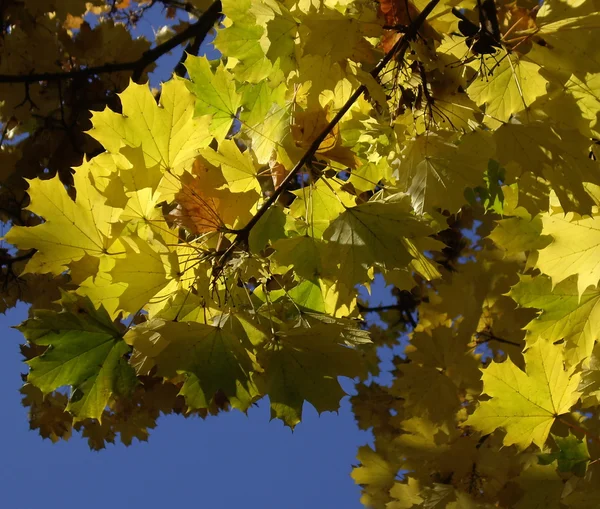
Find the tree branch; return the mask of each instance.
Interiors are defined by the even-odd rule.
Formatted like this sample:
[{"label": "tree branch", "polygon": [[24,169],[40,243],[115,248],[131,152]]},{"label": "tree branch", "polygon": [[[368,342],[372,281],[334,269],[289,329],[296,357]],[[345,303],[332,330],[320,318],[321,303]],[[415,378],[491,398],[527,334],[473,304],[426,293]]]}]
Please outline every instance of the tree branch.
[{"label": "tree branch", "polygon": [[484,331],[476,332],[475,335],[477,339],[482,338],[483,340],[477,342],[480,344],[491,341],[494,341],[505,344],[518,347],[522,346],[520,343],[509,340],[495,336],[492,332]]},{"label": "tree branch", "polygon": [[17,83],[29,84],[44,81],[58,81],[87,76],[125,71],[132,71],[132,81],[138,81],[146,68],[150,64],[182,43],[194,37],[205,37],[221,16],[222,6],[221,1],[217,0],[204,12],[197,22],[165,42],[143,53],[141,57],[135,61],[118,63],[109,63],[98,66],[78,69],[69,72],[43,73],[35,73],[19,75],[0,75],[0,83],[19,84]]},{"label": "tree branch", "polygon": [[13,263],[30,259],[37,251],[37,249],[32,249],[23,255],[15,256],[0,255],[0,266],[4,266],[11,267]]},{"label": "tree branch", "polygon": [[[242,229],[231,231],[237,235],[230,247],[220,260],[225,261],[237,244],[247,244],[249,234],[251,230],[285,190],[289,183],[293,181],[304,165],[312,159],[322,143],[358,99],[367,89],[366,85],[361,84],[323,130],[315,139],[307,150],[281,183],[247,224]],[[416,19],[407,27],[403,37],[399,39],[393,47],[370,73],[376,80],[379,74],[394,57],[403,58],[409,46],[410,41],[416,37],[421,26],[431,12],[439,2],[439,0],[431,0]]]},{"label": "tree branch", "polygon": [[358,309],[362,312],[381,312],[391,310],[395,310],[402,311],[404,308],[398,303],[392,305],[372,306],[366,306],[359,302],[357,305]]},{"label": "tree branch", "polygon": [[[202,44],[214,24],[213,22],[208,30],[199,32],[190,44],[188,44],[183,53],[178,63],[174,69],[174,74],[180,77],[184,77],[186,73],[185,62],[187,55],[192,55],[197,56],[199,52],[201,44]],[[221,16],[220,9],[218,18]]]}]

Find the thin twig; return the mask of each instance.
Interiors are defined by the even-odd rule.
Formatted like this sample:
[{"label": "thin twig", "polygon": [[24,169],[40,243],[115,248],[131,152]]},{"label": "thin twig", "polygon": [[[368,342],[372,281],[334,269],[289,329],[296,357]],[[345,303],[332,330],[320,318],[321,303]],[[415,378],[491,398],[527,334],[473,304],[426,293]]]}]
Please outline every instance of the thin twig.
[{"label": "thin twig", "polygon": [[495,341],[501,343],[519,347],[522,346],[521,344],[516,342],[495,336],[493,333],[485,331],[475,333],[477,339],[482,338],[484,339],[477,344],[481,344],[490,341]]},{"label": "thin twig", "polygon": [[365,306],[358,302],[357,306],[360,312],[380,312],[390,310],[397,310],[402,311],[404,308],[398,304],[389,305],[375,306]]},{"label": "thin twig", "polygon": [[6,75],[0,74],[0,83],[10,83],[14,84],[23,83],[27,85],[38,82],[67,80],[72,78],[125,71],[132,71],[132,80],[137,82],[147,67],[159,58],[187,40],[209,32],[220,17],[222,9],[221,1],[217,0],[204,12],[197,22],[165,42],[143,53],[141,57],[134,61],[118,63],[109,63],[93,67],[82,68],[66,72],[35,73],[18,75]]}]

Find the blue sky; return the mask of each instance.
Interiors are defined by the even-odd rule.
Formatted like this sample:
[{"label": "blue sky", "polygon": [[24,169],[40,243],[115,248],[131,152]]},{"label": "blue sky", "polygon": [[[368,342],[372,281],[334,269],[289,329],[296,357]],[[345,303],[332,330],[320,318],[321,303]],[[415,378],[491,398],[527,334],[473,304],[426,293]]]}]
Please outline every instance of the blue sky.
[{"label": "blue sky", "polygon": [[369,441],[369,435],[357,429],[347,400],[338,415],[329,412],[320,416],[309,406],[305,406],[305,420],[292,432],[278,421],[269,421],[268,405],[264,401],[247,416],[236,411],[203,420],[175,416],[161,417],[148,442],[135,442],[128,448],[121,444],[111,445],[99,452],[90,451],[85,440],[76,435],[66,442],[51,443],[28,429],[26,410],[20,405],[20,373],[25,370],[17,347],[22,340],[19,332],[8,327],[26,318],[26,308],[22,306],[0,318],[0,325],[4,333],[0,345],[0,385],[3,391],[3,416],[0,422],[2,440],[0,470],[2,507],[13,509],[54,508],[67,509],[160,508],[183,504],[214,509],[241,507],[248,509],[280,508],[284,509],[359,508],[360,489],[349,476],[358,446]]},{"label": "blue sky", "polygon": [[[320,416],[308,405],[304,409],[304,420],[293,433],[278,421],[269,421],[268,401],[263,401],[246,416],[236,411],[206,419],[187,419],[177,416],[161,417],[148,442],[135,442],[128,448],[121,444],[111,445],[99,452],[90,451],[85,440],[76,434],[67,442],[51,443],[29,429],[26,412],[20,402],[21,372],[26,371],[17,347],[23,340],[19,332],[10,328],[26,318],[26,308],[21,306],[0,317],[0,386],[3,392],[3,415],[0,421],[0,435],[3,440],[0,449],[0,499],[3,507],[12,509],[49,508],[71,509],[122,508],[160,508],[184,504],[194,507],[262,509],[269,508],[293,509],[360,508],[360,488],[353,483],[350,474],[358,447],[370,441],[370,434],[358,431],[346,397],[338,414],[327,413]],[[161,59],[153,83],[167,79],[180,54],[180,50]],[[148,35],[160,27],[161,12],[155,9],[148,20],[139,24],[139,32]],[[386,294],[380,287],[375,292],[375,305]],[[350,391],[353,385],[347,380],[343,386]]]}]

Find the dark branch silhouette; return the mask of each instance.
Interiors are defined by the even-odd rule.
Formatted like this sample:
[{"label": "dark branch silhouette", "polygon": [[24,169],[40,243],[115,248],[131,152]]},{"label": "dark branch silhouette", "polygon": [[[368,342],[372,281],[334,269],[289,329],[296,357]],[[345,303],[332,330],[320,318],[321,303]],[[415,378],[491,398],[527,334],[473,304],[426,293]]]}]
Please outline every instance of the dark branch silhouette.
[{"label": "dark branch silhouette", "polygon": [[198,47],[222,15],[221,1],[217,0],[204,12],[197,22],[165,42],[143,53],[141,57],[135,61],[118,63],[109,63],[98,66],[82,68],[66,72],[35,73],[16,75],[6,75],[0,74],[0,83],[16,84],[21,83],[27,85],[38,82],[67,80],[73,78],[125,71],[132,71],[132,80],[137,82],[141,77],[145,69],[159,58],[187,40],[194,38],[199,41]]}]

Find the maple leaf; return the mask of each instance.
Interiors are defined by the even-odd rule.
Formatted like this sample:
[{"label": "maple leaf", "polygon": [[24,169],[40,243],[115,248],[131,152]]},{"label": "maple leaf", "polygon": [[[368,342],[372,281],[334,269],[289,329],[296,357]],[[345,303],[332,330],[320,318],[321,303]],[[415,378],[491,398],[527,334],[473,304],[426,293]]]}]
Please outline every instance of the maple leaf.
[{"label": "maple leaf", "polygon": [[478,106],[485,106],[485,124],[497,128],[500,124],[507,121],[513,116],[529,108],[537,98],[545,94],[548,81],[540,72],[540,66],[524,57],[520,57],[515,53],[505,53],[489,59],[489,65],[493,70],[488,73],[492,75],[481,76],[472,83],[467,90],[467,94]]},{"label": "maple leaf", "polygon": [[473,415],[464,424],[473,427],[484,434],[489,433],[501,427],[507,432],[503,443],[508,446],[514,444],[522,450],[528,447],[532,442],[539,447],[543,447],[555,418],[569,411],[582,394],[576,390],[582,374],[576,373],[574,367],[564,368],[562,360],[563,345],[553,345],[551,341],[540,338],[524,352],[527,372],[523,372],[510,360],[501,363],[493,362],[483,371],[483,392],[493,399],[481,402]]},{"label": "maple leaf", "polygon": [[124,358],[130,349],[122,338],[122,330],[114,323],[103,309],[96,310],[90,301],[64,293],[61,300],[63,310],[59,312],[40,310],[34,313],[34,318],[26,321],[18,327],[29,341],[48,348],[44,353],[28,361],[30,369],[27,381],[41,389],[44,394],[64,386],[72,386],[72,391],[67,408],[77,420],[88,418],[100,419],[110,397],[115,392],[126,395],[136,383],[135,374]]},{"label": "maple leaf", "polygon": [[460,399],[453,381],[433,367],[408,364],[399,368],[401,374],[394,383],[391,390],[392,394],[405,399],[404,406],[410,414],[423,416],[428,418],[435,423],[442,423],[446,421],[453,421],[456,413],[460,407]]},{"label": "maple leaf", "polygon": [[226,15],[229,26],[224,30],[219,31],[215,40],[215,47],[225,55],[236,59],[237,63],[233,68],[233,72],[240,81],[246,81],[252,83],[258,83],[267,78],[281,68],[287,74],[293,65],[293,61],[295,46],[295,38],[298,27],[298,23],[284,5],[270,2],[253,2],[249,0],[237,1],[227,1],[223,1],[223,11]]},{"label": "maple leaf", "polygon": [[[329,123],[333,115],[329,111],[329,107],[319,109],[311,109],[295,112],[291,131],[294,147],[289,147],[288,152],[293,152],[295,148],[299,147],[305,150],[310,147],[314,140],[326,127]],[[355,154],[347,147],[343,146],[343,141],[340,135],[339,127],[335,126],[328,136],[322,142],[316,152],[320,156],[340,163],[351,168],[355,167],[357,163]]]},{"label": "maple leaf", "polygon": [[354,468],[351,475],[355,482],[366,487],[366,493],[361,497],[361,501],[366,505],[372,506],[373,498],[376,499],[379,491],[388,491],[394,483],[399,466],[392,463],[368,446],[361,446],[358,451],[357,458],[361,463],[359,467]]},{"label": "maple leaf", "polygon": [[305,228],[297,228],[299,233],[309,235],[315,238],[321,238],[324,232],[333,220],[339,216],[346,208],[354,205],[353,201],[342,191],[341,187],[334,182],[329,185],[322,180],[318,180],[316,183],[308,187],[293,192],[296,198],[290,208],[290,214],[294,217],[303,220],[306,224]]},{"label": "maple leaf", "polygon": [[210,115],[210,132],[219,141],[224,140],[235,118],[242,103],[242,96],[236,92],[234,80],[228,70],[221,63],[213,72],[209,62],[206,58],[189,55],[185,62],[191,82],[185,84],[196,99],[195,114],[199,116]]},{"label": "maple leaf", "polygon": [[[366,25],[361,26],[360,22],[352,17],[343,15],[338,11],[331,9],[323,8],[319,17],[306,16],[300,28],[300,35],[304,40],[303,54],[326,54],[333,62],[342,61],[349,58],[356,58],[357,52],[364,52],[374,60],[374,55],[369,55],[371,49],[369,45],[364,42],[362,30],[370,28]],[[338,44],[341,39],[345,41],[343,45]]]},{"label": "maple leaf", "polygon": [[513,507],[520,509],[527,509],[533,507],[543,507],[551,509],[560,509],[560,498],[564,486],[562,480],[553,465],[532,465],[521,473],[517,480],[524,494]]},{"label": "maple leaf", "polygon": [[525,251],[529,251],[542,248],[548,243],[547,238],[542,238],[543,223],[539,215],[532,217],[526,209],[520,206],[517,210],[513,211],[515,217],[496,221],[497,225],[489,236],[493,242],[508,255],[517,255]]},{"label": "maple leaf", "polygon": [[[124,237],[123,242],[125,247],[126,257],[117,260],[109,272],[114,293],[119,295],[119,308],[130,313],[136,313],[147,304],[152,304],[155,297],[172,280],[178,278],[179,270],[179,260],[177,254],[160,242],[146,242],[137,237]],[[104,288],[107,293],[110,289]]]},{"label": "maple leaf", "polygon": [[246,224],[252,216],[250,211],[257,200],[258,196],[253,187],[248,192],[240,193],[233,193],[218,170],[212,170],[204,166],[197,160],[194,166],[193,174],[185,173],[181,178],[182,188],[175,197],[178,207],[169,215],[192,233],[202,233],[220,231],[225,227],[233,228],[239,224]]},{"label": "maple leaf", "polygon": [[252,149],[259,164],[269,163],[274,152],[281,146],[279,140],[283,139],[289,128],[292,105],[285,97],[286,93],[285,83],[277,84],[266,80],[256,84],[245,84],[240,91],[242,95],[242,110],[240,114],[241,130],[250,140]]},{"label": "maple leaf", "polygon": [[70,262],[79,260],[87,254],[96,257],[109,256],[120,251],[118,239],[120,228],[112,224],[118,219],[121,210],[106,205],[106,200],[94,186],[90,179],[88,166],[83,166],[74,178],[77,186],[77,197],[75,201],[70,198],[58,177],[46,181],[32,180],[28,192],[31,202],[28,209],[47,221],[34,227],[13,226],[5,237],[6,240],[24,250],[32,248],[38,250],[29,261],[23,273],[50,273],[58,275],[65,271]]},{"label": "maple leaf", "polygon": [[[245,345],[243,340],[226,329],[195,322],[168,322],[159,319],[155,319],[130,329],[124,339],[141,354],[148,357],[157,368],[157,376],[172,377],[182,372],[189,372],[197,377],[193,382],[194,399],[196,408],[207,408],[217,391],[222,391],[226,397],[239,401],[236,406],[245,410],[251,403],[255,392],[249,374],[252,369],[252,361],[246,348],[251,344]],[[188,398],[192,388],[189,383],[184,392]]]},{"label": "maple leaf", "polygon": [[548,465],[557,460],[559,472],[568,472],[572,471],[577,475],[581,477],[585,475],[590,458],[587,443],[583,440],[579,439],[569,432],[568,437],[552,436],[558,448],[559,451],[540,454],[538,456],[542,465]]},{"label": "maple leaf", "polygon": [[[484,171],[493,152],[493,147],[489,138],[481,132],[463,136],[456,145],[452,136],[446,133],[427,134],[417,137],[406,144],[397,168],[393,173],[401,188],[411,196],[414,209],[417,213],[430,212],[435,206],[452,211],[458,210],[465,200],[464,193],[466,188],[475,187],[483,182]],[[480,146],[478,150],[472,150],[475,145]]]},{"label": "maple leaf", "polygon": [[258,171],[255,165],[250,151],[242,152],[233,140],[224,140],[219,143],[218,151],[207,149],[202,151],[202,156],[210,163],[216,166],[220,166],[228,189],[232,192],[244,192],[261,189],[257,178]]},{"label": "maple leaf", "polygon": [[600,71],[600,53],[594,39],[600,26],[600,16],[598,10],[598,2],[594,0],[583,2],[560,2],[556,0],[552,0],[543,4],[536,16],[536,23],[539,28],[539,34],[545,43],[545,47],[536,45],[533,57],[547,68],[561,72],[572,72],[577,73],[584,69],[594,72]]},{"label": "maple leaf", "polygon": [[386,509],[409,509],[415,505],[423,503],[423,499],[420,495],[421,489],[419,482],[415,478],[408,477],[407,482],[405,483],[395,483],[390,490],[390,494],[395,500],[386,505]]},{"label": "maple leaf", "polygon": [[430,232],[429,228],[410,212],[407,195],[394,195],[385,201],[373,201],[347,209],[333,222],[324,233],[324,238],[329,241],[328,246],[335,255],[331,257],[329,263],[344,265],[345,271],[343,283],[349,288],[363,280],[369,267],[376,264],[384,268],[405,267],[415,256],[414,246],[410,243],[410,239],[427,236]]},{"label": "maple leaf", "polygon": [[[589,158],[589,141],[577,131],[560,128],[547,123],[534,122],[526,125],[505,124],[494,133],[497,151],[496,158],[500,164],[506,167],[509,178],[521,177],[530,172],[549,181],[565,212],[573,211],[582,214],[588,214],[595,203],[583,186],[585,182],[600,184],[598,173],[598,162]],[[520,190],[526,190],[525,185],[521,185]]]},{"label": "maple leaf", "polygon": [[574,213],[563,214],[546,214],[542,215],[543,229],[543,234],[551,236],[552,242],[547,246],[539,251],[538,259],[536,265],[543,273],[551,277],[554,286],[572,275],[577,275],[577,289],[580,296],[588,287],[597,285],[600,278],[600,266],[596,254],[596,249],[600,243],[600,222],[596,213],[591,217],[582,217]]},{"label": "maple leaf", "polygon": [[184,80],[171,80],[163,87],[158,105],[147,85],[137,85],[133,83],[121,94],[122,115],[106,109],[101,112],[94,112],[92,119],[93,128],[88,133],[102,144],[111,153],[118,154],[123,146],[134,148],[141,147],[146,168],[151,168],[158,165],[163,172],[170,171],[179,176],[184,170],[189,169],[200,148],[208,146],[211,138],[208,132],[208,117],[197,119],[193,118],[196,97],[188,91]]},{"label": "maple leaf", "polygon": [[564,339],[566,343],[565,358],[571,366],[588,359],[591,355],[596,340],[600,333],[600,291],[588,289],[581,296],[578,291],[575,277],[570,277],[560,283],[553,288],[550,279],[541,275],[534,278],[530,276],[521,276],[520,282],[511,289],[510,295],[520,306],[540,309],[540,315],[526,326],[528,342],[533,343],[540,337],[554,342]]},{"label": "maple leaf", "polygon": [[67,440],[71,437],[73,418],[71,414],[65,410],[68,403],[68,396],[57,391],[45,395],[43,392],[31,383],[26,383],[21,387],[20,392],[23,396],[22,401],[22,405],[28,408],[30,427],[33,430],[38,429],[41,437],[50,439],[54,443],[60,440]]},{"label": "maple leaf", "polygon": [[258,352],[257,359],[264,370],[255,380],[262,393],[268,394],[271,404],[271,416],[281,418],[287,426],[293,428],[301,420],[303,404],[305,400],[312,404],[318,412],[338,410],[341,398],[346,394],[337,381],[338,376],[355,377],[362,377],[366,375],[365,365],[361,352],[347,344],[343,335],[344,329],[336,324],[318,324],[310,328],[298,327],[279,333]]},{"label": "maple leaf", "polygon": [[226,15],[229,22],[227,29],[218,31],[214,46],[225,55],[238,59],[238,63],[233,70],[240,80],[258,82],[265,79],[272,72],[273,64],[266,56],[260,43],[265,29],[257,23],[256,17],[252,12],[252,0],[234,1],[224,0],[223,5],[223,11]]}]

